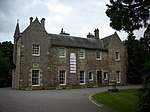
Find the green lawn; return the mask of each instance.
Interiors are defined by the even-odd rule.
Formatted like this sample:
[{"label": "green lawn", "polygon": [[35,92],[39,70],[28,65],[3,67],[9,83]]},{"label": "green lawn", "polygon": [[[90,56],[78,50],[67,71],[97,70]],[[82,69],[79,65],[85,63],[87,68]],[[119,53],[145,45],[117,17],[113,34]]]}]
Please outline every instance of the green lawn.
[{"label": "green lawn", "polygon": [[119,92],[107,92],[99,93],[93,96],[93,99],[100,103],[101,103],[111,108],[119,111],[120,112],[140,112],[138,106],[137,102],[138,100],[138,95],[137,97],[138,91],[134,89],[126,89],[124,90],[119,90]]}]

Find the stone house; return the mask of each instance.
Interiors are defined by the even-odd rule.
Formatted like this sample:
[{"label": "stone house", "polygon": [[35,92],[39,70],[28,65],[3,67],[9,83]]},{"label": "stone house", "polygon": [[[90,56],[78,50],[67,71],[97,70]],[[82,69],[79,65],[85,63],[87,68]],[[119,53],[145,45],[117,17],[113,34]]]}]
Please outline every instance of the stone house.
[{"label": "stone house", "polygon": [[62,88],[66,88],[89,87],[97,87],[103,85],[108,85],[110,80],[116,80],[117,84],[121,85],[126,83],[127,61],[127,53],[126,48],[120,39],[116,32],[108,37],[103,38],[99,39],[99,30],[95,28],[94,35],[89,33],[86,38],[72,36],[71,37],[69,33],[65,33],[62,29],[60,34],[54,34],[48,33],[45,29],[45,20],[43,17],[40,23],[37,17],[33,22],[33,17],[30,17],[30,24],[21,34],[20,32],[19,25],[18,21],[15,31],[14,36],[14,43],[13,60],[16,67],[13,71],[12,76],[12,88],[19,89],[43,89]]}]

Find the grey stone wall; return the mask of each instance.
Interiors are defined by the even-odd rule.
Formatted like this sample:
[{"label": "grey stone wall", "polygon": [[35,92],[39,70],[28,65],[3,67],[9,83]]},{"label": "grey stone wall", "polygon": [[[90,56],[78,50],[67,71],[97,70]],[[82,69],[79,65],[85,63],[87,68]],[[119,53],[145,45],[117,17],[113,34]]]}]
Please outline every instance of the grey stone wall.
[{"label": "grey stone wall", "polygon": [[[115,35],[110,39],[109,45],[105,47],[109,49],[107,50],[102,50],[102,58],[101,60],[97,60],[96,55],[96,50],[90,49],[67,47],[66,48],[66,57],[64,58],[59,57],[59,50],[60,46],[52,46],[51,43],[51,38],[45,30],[45,29],[38,20],[34,20],[36,21],[30,23],[32,24],[22,33],[21,32],[21,36],[15,45],[17,46],[14,53],[17,57],[15,60],[16,65],[16,69],[13,70],[13,76],[12,87],[18,89],[44,89],[52,87],[58,88],[61,87],[69,87],[71,88],[75,86],[90,87],[92,87],[100,85],[108,85],[110,79],[111,80],[116,79],[116,71],[120,71],[121,77],[121,83],[118,84],[125,84],[126,82],[127,60],[127,53],[126,48],[121,41],[117,34],[113,34]],[[31,82],[32,70],[33,70],[36,69],[40,70],[40,85],[38,86],[32,86]],[[76,56],[76,68],[77,70],[75,74],[71,74],[70,71],[70,54],[75,52]],[[65,70],[66,72],[66,85],[60,86],[59,83],[59,71],[61,70]],[[40,56],[33,56],[32,53],[32,48],[33,44],[37,44],[40,45]],[[82,69],[85,73],[85,84],[81,85],[80,84],[80,72]],[[85,51],[85,58],[80,60],[79,55],[79,51],[80,49],[84,49]],[[115,52],[119,52],[120,56],[120,60],[118,61],[115,60]],[[93,72],[93,80],[89,80],[89,72]],[[104,75],[105,71],[108,75],[108,79],[104,79]],[[100,75],[97,74],[98,71],[100,71]]]},{"label": "grey stone wall", "polygon": [[[51,67],[51,74],[53,78],[54,87],[55,86],[59,86],[59,70],[66,70],[66,78],[67,76],[66,82],[66,86],[80,86],[80,70],[83,70],[85,73],[85,85],[88,86],[93,86],[97,84],[97,76],[96,71],[108,71],[108,61],[107,57],[108,53],[107,51],[102,51],[102,60],[97,60],[96,57],[96,50],[93,50],[85,49],[85,59],[80,59],[79,56],[79,48],[70,48],[66,47],[66,57],[64,58],[59,57],[59,48],[62,48],[60,47],[56,47],[52,46],[51,49]],[[76,54],[77,66],[77,70],[75,74],[71,74],[70,71],[70,53],[74,53]],[[91,81],[89,81],[89,72],[93,72],[93,80]]]},{"label": "grey stone wall", "polygon": [[[126,79],[127,63],[127,53],[125,45],[123,45],[123,44],[118,36],[119,35],[116,35],[112,37],[109,44],[108,49],[109,49],[108,51],[109,55],[108,53],[108,57],[109,69],[108,67],[109,71],[109,76],[110,80],[116,80],[116,71],[120,71],[121,77],[121,83],[119,84],[124,84],[126,83]],[[115,52],[119,52],[120,56],[120,60],[118,61],[115,60]]]},{"label": "grey stone wall", "polygon": [[[20,82],[19,84],[20,88],[26,88],[31,87],[31,73],[32,69],[39,69],[40,71],[40,87],[45,87],[51,85],[51,79],[49,67],[50,66],[48,62],[49,58],[49,55],[50,41],[49,37],[47,33],[38,21],[34,21],[38,23],[30,23],[33,24],[29,26],[21,35],[21,39],[20,56],[20,76],[19,78]],[[32,53],[32,48],[33,44],[39,44],[40,46],[40,56],[33,56]]]}]

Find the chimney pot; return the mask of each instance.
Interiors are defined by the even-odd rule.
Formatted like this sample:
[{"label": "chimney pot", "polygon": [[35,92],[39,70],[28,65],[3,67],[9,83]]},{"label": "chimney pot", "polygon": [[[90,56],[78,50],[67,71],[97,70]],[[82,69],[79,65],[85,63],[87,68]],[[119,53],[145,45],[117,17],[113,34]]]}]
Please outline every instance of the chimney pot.
[{"label": "chimney pot", "polygon": [[30,25],[32,23],[33,19],[33,17],[28,18],[30,19]]},{"label": "chimney pot", "polygon": [[95,36],[89,32],[87,36],[87,38],[93,38]]},{"label": "chimney pot", "polygon": [[41,21],[42,26],[45,28],[45,18],[42,18]]}]

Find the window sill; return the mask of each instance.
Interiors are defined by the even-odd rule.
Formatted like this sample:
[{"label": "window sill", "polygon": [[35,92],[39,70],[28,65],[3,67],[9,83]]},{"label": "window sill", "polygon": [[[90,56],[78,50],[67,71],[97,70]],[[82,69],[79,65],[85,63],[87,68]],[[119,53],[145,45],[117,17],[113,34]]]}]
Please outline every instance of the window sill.
[{"label": "window sill", "polygon": [[89,79],[89,81],[93,81],[93,79]]},{"label": "window sill", "polygon": [[58,84],[61,86],[65,86],[67,84]]},{"label": "window sill", "polygon": [[85,57],[83,58],[84,57],[79,57],[79,59],[85,59]]},{"label": "window sill", "polygon": [[41,86],[39,85],[31,85],[34,87]]},{"label": "window sill", "polygon": [[80,85],[85,85],[85,83],[80,83]]},{"label": "window sill", "polygon": [[39,57],[41,55],[37,55],[33,54],[31,55],[34,56]]},{"label": "window sill", "polygon": [[66,56],[58,56],[61,58],[66,58]]},{"label": "window sill", "polygon": [[98,59],[96,60],[100,60],[102,59]]}]

